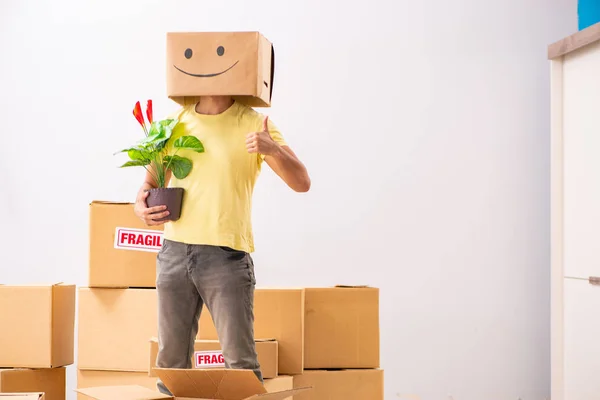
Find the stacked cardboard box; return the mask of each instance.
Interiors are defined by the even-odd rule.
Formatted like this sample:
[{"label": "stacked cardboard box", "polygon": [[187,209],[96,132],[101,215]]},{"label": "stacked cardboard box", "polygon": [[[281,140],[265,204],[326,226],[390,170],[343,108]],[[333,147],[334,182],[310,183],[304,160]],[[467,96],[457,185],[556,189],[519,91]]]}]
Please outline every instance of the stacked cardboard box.
[{"label": "stacked cardboard box", "polygon": [[[296,394],[294,398],[302,400],[327,398],[331,400],[368,398],[374,400],[383,399],[383,373],[379,364],[379,290],[368,287],[256,289],[254,300],[256,346],[267,392],[275,392],[310,386],[315,389]],[[90,247],[89,286],[79,289],[79,315],[78,390],[100,386],[138,385],[155,391],[157,379],[163,372],[154,365],[158,348],[157,338],[156,255],[162,244],[162,230],[148,229],[134,216],[132,204],[93,202],[90,207]],[[209,310],[203,308],[192,364],[197,373],[221,373],[225,364]]]},{"label": "stacked cardboard box", "polygon": [[131,203],[95,201],[90,204],[90,233],[88,286],[79,288],[77,388],[112,385],[135,384],[156,390],[156,377],[149,377],[147,343],[150,338],[157,335],[157,302],[155,285],[156,255],[162,244],[162,228],[147,228],[135,215]]},{"label": "stacked cardboard box", "polygon": [[[290,376],[284,377],[294,388],[309,387],[314,389],[295,395],[293,399],[308,400],[342,400],[365,399],[374,400],[383,399],[383,371],[380,367],[379,316],[379,290],[375,288],[338,286],[331,288],[281,289],[257,289],[255,293],[255,335],[273,336],[279,342],[279,372]],[[202,339],[216,339],[217,335],[209,313],[205,308],[201,317],[199,335]]]},{"label": "stacked cardboard box", "polygon": [[336,400],[364,399],[383,400],[383,371],[380,367],[379,302],[379,292],[378,288],[360,287],[340,287],[331,288],[306,288],[305,325],[305,345],[304,364],[305,370],[302,375],[294,376],[294,387],[310,385],[315,389],[307,393],[302,393],[295,397],[298,400],[321,399]]},{"label": "stacked cardboard box", "polygon": [[156,255],[162,245],[162,227],[148,227],[134,215],[134,204],[126,203],[95,201],[90,204],[90,235],[89,258],[89,287],[96,288],[155,288],[156,274]]},{"label": "stacked cardboard box", "polygon": [[8,397],[9,392],[11,400],[17,397],[14,393],[19,393],[29,399],[66,400],[66,367],[74,362],[75,285],[56,284],[51,285],[0,285],[0,368],[0,397]]}]

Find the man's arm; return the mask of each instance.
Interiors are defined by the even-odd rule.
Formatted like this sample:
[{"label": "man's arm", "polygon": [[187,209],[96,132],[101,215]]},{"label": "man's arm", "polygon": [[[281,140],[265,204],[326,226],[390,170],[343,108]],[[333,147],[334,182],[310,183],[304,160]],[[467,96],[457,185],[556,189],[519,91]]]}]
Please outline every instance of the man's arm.
[{"label": "man's arm", "polygon": [[305,192],[309,191],[311,185],[311,181],[306,168],[289,146],[281,146],[275,142],[276,147],[274,151],[268,155],[265,156],[265,161],[269,166],[289,187],[297,192]]},{"label": "man's arm", "polygon": [[263,128],[262,132],[255,132],[248,135],[246,141],[247,149],[249,153],[257,153],[264,156],[264,159],[274,172],[292,189],[297,192],[306,192],[310,189],[311,181],[306,168],[288,145],[281,145],[274,141],[269,132],[268,123],[268,116],[263,121]]},{"label": "man's arm", "polygon": [[[148,194],[147,190],[158,187],[153,177],[147,170],[146,172],[145,179],[137,194],[134,209],[135,214],[147,225],[152,226],[161,225],[165,222],[159,221],[155,221],[155,219],[161,219],[169,215],[169,211],[166,211],[166,206],[157,206],[149,208],[147,207],[146,200]],[[170,179],[171,175],[170,171],[167,171],[165,178],[165,185],[167,185]]]}]

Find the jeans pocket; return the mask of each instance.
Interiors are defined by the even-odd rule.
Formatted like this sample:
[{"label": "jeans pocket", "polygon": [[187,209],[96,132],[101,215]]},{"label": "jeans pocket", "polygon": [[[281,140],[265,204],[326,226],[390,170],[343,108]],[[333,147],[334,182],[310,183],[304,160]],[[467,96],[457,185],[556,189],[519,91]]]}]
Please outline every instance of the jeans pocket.
[{"label": "jeans pocket", "polygon": [[167,249],[167,246],[169,241],[165,239],[163,239],[162,244],[158,252],[157,253],[157,260],[160,261],[161,256],[164,254]]},{"label": "jeans pocket", "polygon": [[250,254],[246,254],[247,265],[249,277],[252,284],[252,285],[256,285],[256,279],[253,260]]},{"label": "jeans pocket", "polygon": [[243,251],[234,249],[230,247],[224,246],[218,246],[219,248],[229,261],[242,261],[246,257],[247,253]]}]

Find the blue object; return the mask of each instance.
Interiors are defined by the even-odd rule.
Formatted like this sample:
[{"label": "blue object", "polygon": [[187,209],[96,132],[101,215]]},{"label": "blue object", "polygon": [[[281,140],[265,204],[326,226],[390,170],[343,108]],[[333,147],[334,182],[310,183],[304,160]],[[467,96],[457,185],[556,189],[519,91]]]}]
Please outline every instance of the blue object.
[{"label": "blue object", "polygon": [[578,26],[579,30],[581,30],[599,22],[600,22],[600,0],[578,0]]}]

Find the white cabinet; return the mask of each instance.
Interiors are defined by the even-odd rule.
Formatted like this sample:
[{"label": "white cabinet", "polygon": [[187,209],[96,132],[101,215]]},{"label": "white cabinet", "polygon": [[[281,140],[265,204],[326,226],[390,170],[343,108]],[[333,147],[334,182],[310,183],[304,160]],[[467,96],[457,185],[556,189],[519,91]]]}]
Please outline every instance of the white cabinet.
[{"label": "white cabinet", "polygon": [[551,64],[551,249],[552,274],[551,303],[552,400],[585,400],[600,399],[600,42],[600,23],[549,46],[548,54]]},{"label": "white cabinet", "polygon": [[600,41],[580,50],[567,54],[562,60],[562,103],[563,179],[564,275],[568,277],[579,277],[600,276]]},{"label": "white cabinet", "polygon": [[[600,324],[599,320],[600,308],[600,286],[589,284],[587,280],[568,278],[564,279],[564,339],[563,343],[564,359],[564,399],[591,400],[596,400],[600,398]],[[552,399],[556,399],[553,394]]]}]

